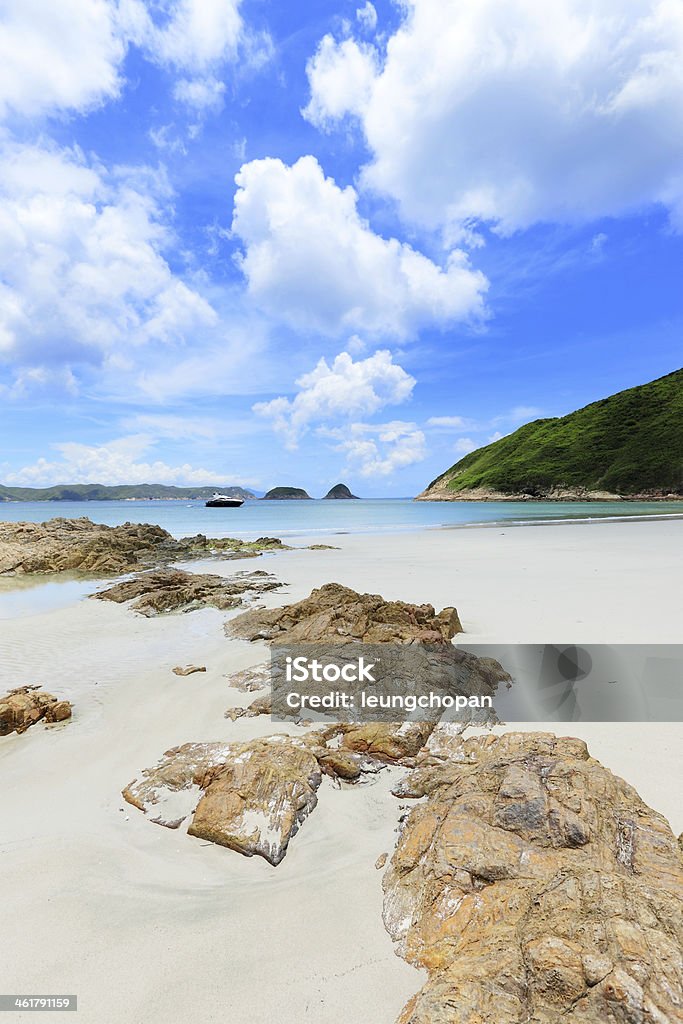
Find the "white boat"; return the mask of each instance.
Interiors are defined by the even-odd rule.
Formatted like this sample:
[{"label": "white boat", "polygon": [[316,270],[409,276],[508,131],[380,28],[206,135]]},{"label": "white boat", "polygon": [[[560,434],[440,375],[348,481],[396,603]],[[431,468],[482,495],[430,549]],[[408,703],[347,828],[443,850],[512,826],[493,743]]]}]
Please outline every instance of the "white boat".
[{"label": "white boat", "polygon": [[219,507],[236,508],[241,506],[245,502],[242,498],[225,495],[218,492],[214,492],[213,496],[205,502],[205,507]]}]

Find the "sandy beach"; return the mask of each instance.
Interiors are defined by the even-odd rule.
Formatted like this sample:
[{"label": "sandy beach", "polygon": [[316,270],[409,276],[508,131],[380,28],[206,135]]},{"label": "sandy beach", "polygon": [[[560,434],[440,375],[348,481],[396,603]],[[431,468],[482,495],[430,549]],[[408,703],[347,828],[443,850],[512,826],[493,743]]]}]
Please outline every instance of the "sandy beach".
[{"label": "sandy beach", "polygon": [[[368,785],[338,789],[324,778],[317,807],[278,868],[154,825],[122,799],[120,789],[170,747],[187,741],[244,739],[297,728],[272,724],[268,717],[232,722],[223,718],[226,706],[244,704],[244,695],[227,686],[225,675],[266,659],[265,645],[225,639],[221,626],[229,614],[209,609],[149,619],[139,618],[122,606],[81,599],[71,586],[62,603],[52,595],[43,609],[38,587],[32,613],[22,599],[20,617],[0,620],[0,690],[34,682],[74,702],[73,721],[0,739],[1,790],[0,903],[3,908],[2,992],[76,993],[83,1024],[168,1024],[233,1020],[241,1023],[390,1024],[423,981],[423,974],[396,956],[382,922],[381,872],[373,866],[379,854],[392,851],[401,804],[389,791],[400,769],[384,770]],[[194,562],[187,569],[224,574],[257,567],[273,572],[287,587],[262,599],[269,607],[298,600],[330,580],[395,599],[457,606],[469,642],[674,643],[681,639],[677,594],[683,568],[683,521],[643,521],[336,536],[337,551],[291,550],[249,560]],[[586,739],[593,755],[632,784],[651,807],[667,816],[676,835],[683,830],[679,788],[683,767],[683,727],[679,724],[580,724],[562,731]],[[178,678],[170,669],[184,663],[207,665],[207,673]]]}]

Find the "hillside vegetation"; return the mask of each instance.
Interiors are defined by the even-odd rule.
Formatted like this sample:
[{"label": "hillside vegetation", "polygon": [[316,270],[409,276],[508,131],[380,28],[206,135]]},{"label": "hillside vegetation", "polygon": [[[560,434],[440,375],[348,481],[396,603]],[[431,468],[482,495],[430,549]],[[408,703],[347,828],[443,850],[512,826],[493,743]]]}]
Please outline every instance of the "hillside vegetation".
[{"label": "hillside vegetation", "polygon": [[222,487],[218,485],[209,487],[179,487],[170,485],[156,484],[125,485],[111,486],[96,484],[75,484],[73,485],[58,485],[46,488],[12,487],[0,486],[0,501],[91,501],[142,499],[206,499],[211,497],[216,490],[234,497],[249,498],[255,497],[254,493],[239,486]]},{"label": "hillside vegetation", "polygon": [[419,498],[444,500],[470,497],[563,497],[586,496],[600,492],[628,497],[638,495],[656,496],[683,495],[683,370],[679,370],[651,382],[623,391],[559,418],[539,419],[523,426],[513,433],[466,456],[431,483]]}]

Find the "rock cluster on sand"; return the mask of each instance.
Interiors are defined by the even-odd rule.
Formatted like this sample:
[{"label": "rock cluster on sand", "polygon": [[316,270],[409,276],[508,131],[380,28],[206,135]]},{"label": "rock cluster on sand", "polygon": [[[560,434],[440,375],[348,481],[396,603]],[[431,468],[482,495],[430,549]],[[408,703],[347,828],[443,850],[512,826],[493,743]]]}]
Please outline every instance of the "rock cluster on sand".
[{"label": "rock cluster on sand", "polygon": [[[374,774],[385,764],[415,765],[415,758],[435,727],[428,723],[384,725],[335,725],[309,732],[299,738],[278,734],[244,743],[188,743],[167,751],[157,765],[146,770],[123,790],[124,799],[145,812],[152,822],[176,829],[191,815],[189,834],[209,839],[246,855],[259,854],[275,866],[284,858],[289,841],[303,820],[314,809],[321,772],[337,780],[353,782],[365,774]],[[269,703],[270,694],[257,700]]]},{"label": "rock cluster on sand", "polygon": [[133,782],[123,791],[124,799],[148,813],[153,821],[171,828],[178,827],[189,814],[193,813],[189,834],[227,847],[247,856],[260,855],[273,865],[278,865],[285,855],[290,840],[317,802],[316,792],[321,780],[321,768],[305,740],[276,735],[246,743],[224,744],[187,744],[167,752],[158,767],[144,772],[142,780]]},{"label": "rock cluster on sand", "polygon": [[218,552],[223,557],[247,557],[257,555],[263,550],[280,549],[285,547],[279,539],[266,537],[250,542],[230,538],[210,539],[202,535],[177,540],[157,525],[128,523],[114,527],[97,524],[84,517],[76,519],[57,518],[41,523],[22,522],[14,523],[0,522],[0,574],[50,573],[72,570],[109,575],[155,566],[183,558],[205,557]]},{"label": "rock cluster on sand", "polygon": [[394,791],[401,797],[428,798],[410,813],[384,879],[384,921],[404,958],[428,971],[429,979],[400,1015],[398,1024],[504,1024],[575,1022],[579,1024],[669,1024],[683,1019],[683,859],[666,820],[645,805],[634,790],[591,758],[583,742],[542,733],[511,734],[452,741],[451,747],[417,756],[418,767]]},{"label": "rock cluster on sand", "polygon": [[233,609],[246,603],[257,595],[278,589],[284,585],[272,575],[262,570],[236,573],[227,578],[210,574],[193,574],[177,569],[165,568],[143,573],[91,595],[95,599],[123,603],[131,601],[130,609],[148,617],[172,611],[189,611],[209,606],[223,610]]},{"label": "rock cluster on sand", "polygon": [[61,700],[49,693],[41,690],[35,686],[23,686],[12,690],[0,698],[0,736],[5,736],[13,732],[22,733],[41,719],[49,723],[55,723],[71,718],[72,708],[69,701]]},{"label": "rock cluster on sand", "polygon": [[308,597],[298,603],[275,609],[255,609],[237,616],[225,625],[226,635],[251,640],[277,640],[284,643],[313,642],[331,642],[346,638],[370,643],[418,640],[428,644],[446,642],[463,630],[456,609],[449,606],[437,614],[431,604],[415,605],[400,601],[386,601],[380,595],[361,594],[334,582],[312,591]]}]

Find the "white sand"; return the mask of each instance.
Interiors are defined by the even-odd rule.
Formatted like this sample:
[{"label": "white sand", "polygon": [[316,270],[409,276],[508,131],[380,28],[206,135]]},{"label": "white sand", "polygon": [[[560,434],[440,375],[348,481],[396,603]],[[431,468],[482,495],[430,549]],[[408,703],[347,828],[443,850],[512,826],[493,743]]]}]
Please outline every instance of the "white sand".
[{"label": "white sand", "polygon": [[[35,681],[75,702],[73,722],[0,739],[0,906],[2,910],[1,992],[78,993],[81,1024],[180,1024],[238,1021],[242,1024],[391,1024],[410,995],[420,987],[422,974],[396,957],[381,922],[381,874],[372,866],[379,853],[392,850],[399,803],[390,795],[391,773],[383,772],[374,785],[336,790],[326,779],[318,803],[278,869],[155,825],[121,800],[120,789],[171,745],[191,740],[230,740],[287,729],[265,718],[231,723],[222,717],[225,707],[251,698],[227,687],[223,674],[263,660],[266,649],[222,637],[224,614],[209,610],[146,621],[113,604],[82,601],[0,623],[0,690]],[[334,537],[342,551],[291,551],[248,562],[211,563],[211,572],[265,567],[290,584],[289,591],[267,596],[268,605],[299,599],[314,586],[334,580],[387,597],[457,605],[470,639],[490,641],[644,643],[680,640],[675,589],[681,577],[682,521],[626,524],[430,531],[416,534]],[[683,775],[682,725],[571,725],[562,731],[586,737],[593,754],[635,786],[646,801],[669,817],[676,832],[683,830],[678,779]],[[192,662],[208,666],[208,673],[176,678],[172,666]],[[19,1013],[12,1020],[35,1020]]]}]

